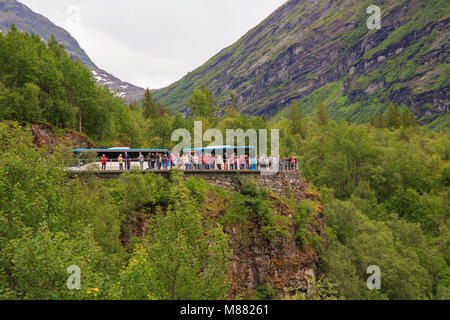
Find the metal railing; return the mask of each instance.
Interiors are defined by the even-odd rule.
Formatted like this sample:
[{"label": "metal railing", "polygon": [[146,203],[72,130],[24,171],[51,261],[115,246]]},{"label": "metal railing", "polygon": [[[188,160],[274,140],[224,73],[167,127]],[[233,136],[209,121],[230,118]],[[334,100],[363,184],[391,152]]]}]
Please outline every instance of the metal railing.
[{"label": "metal railing", "polygon": [[106,165],[102,165],[101,160],[83,159],[64,159],[63,166],[68,169],[83,171],[95,170],[114,171],[138,170],[143,171],[160,171],[173,169],[177,169],[185,171],[256,171],[272,170],[281,171],[289,171],[298,170],[298,161],[294,164],[288,160],[274,161],[269,161],[263,164],[247,161],[243,162],[231,162],[227,161],[226,163],[218,162],[216,160],[205,163],[199,163],[192,161],[187,162],[176,159],[172,162],[166,163],[167,162],[150,161],[146,160],[142,163],[137,159],[133,159],[127,164],[125,160],[121,163],[116,159],[108,159]]}]

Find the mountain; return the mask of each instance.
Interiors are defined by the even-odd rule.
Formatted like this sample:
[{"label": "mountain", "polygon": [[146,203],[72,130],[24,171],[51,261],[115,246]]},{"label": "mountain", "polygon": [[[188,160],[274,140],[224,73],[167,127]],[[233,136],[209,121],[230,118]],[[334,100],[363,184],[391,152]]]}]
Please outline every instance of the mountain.
[{"label": "mountain", "polygon": [[168,87],[155,91],[155,96],[158,101],[177,110],[187,112],[186,103],[193,90],[202,84],[207,85],[213,92],[220,107],[224,107],[230,103],[232,92],[236,97],[238,109],[246,113],[256,115],[283,115],[292,101],[302,101],[305,114],[312,114],[319,102],[324,101],[332,118],[365,121],[385,110],[390,102],[411,108],[420,123],[443,127],[450,124],[449,109],[449,22],[450,6],[447,0],[383,0],[374,2],[382,9],[381,30],[368,30],[367,21],[370,16],[365,10],[375,1],[347,0],[290,0],[231,46],[223,50],[200,67]]},{"label": "mountain", "polygon": [[126,99],[129,102],[142,99],[145,90],[144,89],[122,81],[114,76],[96,66],[86,53],[80,46],[76,40],[65,30],[57,26],[43,16],[32,11],[26,6],[15,0],[0,0],[0,32],[7,33],[11,24],[15,24],[19,30],[24,32],[33,33],[39,36],[46,42],[53,34],[58,41],[64,45],[68,53],[88,67],[92,72],[98,84],[102,86],[107,85],[113,92],[120,91],[116,94]]}]

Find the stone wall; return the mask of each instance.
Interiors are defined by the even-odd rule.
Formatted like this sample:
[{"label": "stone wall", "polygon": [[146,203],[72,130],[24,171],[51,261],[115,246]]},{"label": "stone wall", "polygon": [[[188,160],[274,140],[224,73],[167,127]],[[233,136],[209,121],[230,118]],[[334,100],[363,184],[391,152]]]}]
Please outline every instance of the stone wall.
[{"label": "stone wall", "polygon": [[[258,171],[201,171],[184,171],[185,177],[189,178],[193,177],[198,178],[203,178],[206,182],[229,191],[236,191],[239,187],[240,179],[244,177],[251,177],[257,186],[269,189],[279,196],[291,196],[299,201],[305,199],[305,184],[302,176],[299,170],[289,171],[281,171],[270,175],[262,173]],[[124,172],[118,171],[82,171],[84,172],[65,170],[72,176],[76,176],[93,174],[97,175],[99,179],[112,179],[117,178]],[[171,171],[157,171],[152,173],[161,175],[168,178]],[[150,172],[146,171],[141,174],[147,174]]]},{"label": "stone wall", "polygon": [[263,175],[258,172],[205,172],[207,173],[199,172],[186,172],[185,177],[195,177],[202,178],[209,183],[229,191],[236,191],[239,186],[239,179],[242,177],[251,177],[254,181],[256,185],[262,188],[266,188],[271,190],[276,194],[282,196],[292,196],[299,201],[305,199],[305,184],[300,172],[301,171],[296,170],[294,171],[288,171],[278,172],[273,175]]}]

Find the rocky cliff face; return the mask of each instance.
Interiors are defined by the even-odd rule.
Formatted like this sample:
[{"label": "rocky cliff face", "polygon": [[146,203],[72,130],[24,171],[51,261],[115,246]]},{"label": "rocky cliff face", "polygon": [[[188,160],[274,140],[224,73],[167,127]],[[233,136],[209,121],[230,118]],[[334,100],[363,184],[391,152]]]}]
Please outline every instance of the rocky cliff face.
[{"label": "rocky cliff face", "polygon": [[[422,123],[428,123],[441,116],[448,117],[449,107],[449,67],[449,3],[444,0],[391,0],[377,1],[345,0],[291,0],[284,5],[233,45],[223,50],[204,65],[169,87],[156,91],[155,95],[160,102],[182,111],[187,109],[185,103],[194,89],[204,82],[212,90],[222,108],[231,102],[229,96],[232,92],[236,95],[239,110],[251,114],[274,115],[281,112],[295,100],[303,101],[305,112],[311,114],[319,102],[325,102],[332,117],[338,119],[366,120],[384,110],[390,101],[411,108]],[[370,30],[366,27],[370,15],[365,12],[372,3],[379,5],[382,13],[381,30]]]},{"label": "rocky cliff face", "polygon": [[50,152],[54,152],[58,146],[64,145],[74,149],[87,149],[94,148],[97,146],[90,141],[87,137],[77,132],[69,130],[62,130],[57,134],[52,126],[48,124],[40,123],[36,123],[30,125],[31,132],[34,138],[34,144],[38,147],[45,147]]},{"label": "rocky cliff face", "polygon": [[96,66],[86,53],[80,46],[76,40],[65,30],[57,26],[43,16],[34,12],[24,5],[17,1],[13,0],[0,0],[0,32],[7,33],[11,24],[15,24],[18,29],[24,32],[33,33],[39,36],[46,42],[53,35],[61,43],[65,46],[67,53],[83,63],[92,71],[94,77],[99,85],[106,86],[112,91],[129,102],[142,99],[145,90],[144,89],[122,81]]},{"label": "rocky cliff face", "polygon": [[[269,240],[263,237],[260,228],[256,225],[251,225],[245,230],[240,226],[235,226],[224,228],[230,237],[230,244],[233,251],[232,261],[232,276],[233,282],[231,294],[234,298],[237,294],[244,292],[248,293],[262,286],[267,285],[276,290],[279,296],[286,296],[291,294],[293,290],[301,290],[305,293],[309,293],[318,276],[316,270],[319,259],[319,252],[310,246],[299,247],[294,238]],[[276,205],[277,215],[293,218],[294,212],[282,205]],[[317,228],[313,231],[319,234],[323,231],[324,223],[323,218],[319,215]],[[291,225],[290,232],[294,236],[295,228]]]}]

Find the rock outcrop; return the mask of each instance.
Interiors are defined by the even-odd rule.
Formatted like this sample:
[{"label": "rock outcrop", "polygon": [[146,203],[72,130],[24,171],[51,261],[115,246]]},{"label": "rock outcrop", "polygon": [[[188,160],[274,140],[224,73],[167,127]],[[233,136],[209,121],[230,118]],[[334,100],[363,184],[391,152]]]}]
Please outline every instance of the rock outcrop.
[{"label": "rock outcrop", "polygon": [[54,152],[58,146],[65,145],[73,149],[85,149],[94,148],[97,146],[92,142],[85,136],[77,132],[70,130],[59,130],[60,132],[56,135],[54,127],[49,124],[41,123],[30,124],[31,131],[34,138],[34,144],[38,147],[45,147],[50,152]]}]

